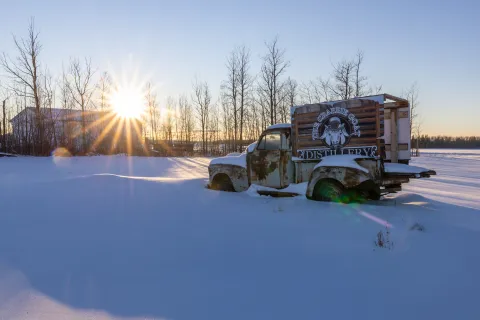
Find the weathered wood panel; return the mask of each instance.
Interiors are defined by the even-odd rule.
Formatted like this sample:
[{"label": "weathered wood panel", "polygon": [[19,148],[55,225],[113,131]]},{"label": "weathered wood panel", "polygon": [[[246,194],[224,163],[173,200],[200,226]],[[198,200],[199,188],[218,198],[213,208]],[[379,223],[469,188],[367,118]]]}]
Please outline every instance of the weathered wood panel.
[{"label": "weathered wood panel", "polygon": [[358,147],[365,146],[375,146],[379,151],[383,146],[383,141],[377,139],[383,135],[385,118],[383,105],[377,103],[376,101],[363,99],[355,99],[331,104],[314,104],[296,107],[292,116],[292,127],[294,155],[298,156],[297,150],[303,149],[322,148]]}]

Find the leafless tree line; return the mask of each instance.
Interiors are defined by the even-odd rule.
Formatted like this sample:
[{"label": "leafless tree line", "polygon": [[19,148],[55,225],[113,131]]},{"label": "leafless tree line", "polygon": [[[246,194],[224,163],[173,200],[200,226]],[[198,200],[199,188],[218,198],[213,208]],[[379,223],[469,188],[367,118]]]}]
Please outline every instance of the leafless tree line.
[{"label": "leafless tree line", "polygon": [[[3,139],[2,144],[4,151],[10,145],[22,146],[22,150],[16,150],[22,153],[38,155],[48,155],[52,147],[61,144],[69,145],[64,141],[65,137],[58,137],[55,129],[61,120],[53,110],[59,105],[64,109],[72,110],[77,109],[84,111],[94,108],[96,103],[91,99],[96,90],[93,78],[95,72],[92,68],[91,61],[87,59],[83,62],[77,58],[72,58],[67,69],[58,80],[54,80],[47,67],[42,66],[41,59],[42,45],[39,38],[40,34],[35,27],[35,22],[32,17],[29,25],[27,38],[20,38],[13,36],[16,52],[14,58],[3,53],[0,57],[0,65],[7,76],[7,81],[3,88],[4,93],[3,108],[8,100],[10,107],[9,114],[3,113]],[[7,119],[11,119],[24,110],[24,119],[17,119],[21,124],[21,134],[7,139]],[[86,127],[85,112],[81,112],[82,149],[86,152]],[[34,113],[34,121],[30,121],[28,114],[29,109]],[[100,103],[105,106],[106,100],[104,95]],[[14,141],[18,139],[23,141]]]},{"label": "leafless tree line", "polygon": [[324,77],[319,77],[314,80],[304,83],[300,87],[300,103],[314,103],[322,101],[343,100],[363,96],[380,93],[383,86],[369,86],[368,81],[368,77],[364,75],[363,71],[364,55],[363,51],[358,51],[354,57],[350,59],[344,59],[338,62],[332,64],[332,71]]},{"label": "leafless tree line", "polygon": [[[261,132],[271,124],[290,122],[290,107],[294,105],[352,98],[381,92],[382,86],[372,86],[364,72],[364,53],[359,50],[353,58],[332,63],[332,70],[310,81],[299,83],[287,75],[291,64],[287,57],[287,50],[281,47],[279,39],[275,38],[265,44],[265,52],[261,59],[260,70],[252,70],[252,56],[249,48],[244,45],[236,47],[227,55],[225,63],[226,70],[225,79],[220,85],[218,98],[212,97],[211,84],[197,78],[193,81],[191,91],[175,97],[169,96],[163,101],[158,100],[157,91],[150,82],[145,86],[145,114],[143,120],[143,135],[147,141],[165,141],[170,144],[196,143],[200,152],[204,154],[214,153],[241,152],[247,144],[257,139]],[[8,145],[22,145],[24,149],[18,152],[40,155],[48,154],[53,146],[61,145],[70,149],[74,148],[70,130],[52,110],[58,107],[68,111],[81,110],[81,131],[76,133],[81,139],[80,150],[87,152],[89,120],[86,111],[93,110],[107,111],[111,109],[109,97],[116,87],[108,72],[98,73],[88,58],[71,58],[58,79],[53,78],[41,61],[42,46],[32,18],[26,38],[13,37],[17,54],[12,58],[3,53],[0,57],[0,66],[8,77],[0,94],[0,118],[1,146],[5,151]],[[32,106],[36,121],[30,122],[25,119],[16,119],[22,123],[21,141],[6,141],[10,130],[8,119]],[[410,102],[412,135],[420,135],[420,125],[418,113],[418,87],[415,83],[404,95]],[[62,134],[58,136],[54,128],[63,124]]]}]

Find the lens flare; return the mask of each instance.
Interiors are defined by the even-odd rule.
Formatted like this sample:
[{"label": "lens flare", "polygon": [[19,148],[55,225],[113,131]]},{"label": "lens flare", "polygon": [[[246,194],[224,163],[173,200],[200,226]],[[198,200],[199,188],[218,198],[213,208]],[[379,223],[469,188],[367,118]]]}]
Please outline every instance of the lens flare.
[{"label": "lens flare", "polygon": [[114,111],[120,116],[126,118],[133,118],[140,119],[145,109],[144,95],[142,91],[136,88],[132,87],[119,87],[111,94],[110,101]]}]

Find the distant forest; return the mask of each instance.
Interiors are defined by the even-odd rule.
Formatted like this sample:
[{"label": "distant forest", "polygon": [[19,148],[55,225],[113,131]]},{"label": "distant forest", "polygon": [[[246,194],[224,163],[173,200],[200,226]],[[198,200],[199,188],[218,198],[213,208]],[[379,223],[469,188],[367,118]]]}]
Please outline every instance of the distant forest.
[{"label": "distant forest", "polygon": [[[421,135],[418,141],[418,148],[468,148],[466,149],[475,148],[480,148],[480,136],[462,136],[458,137],[444,136],[437,136]],[[417,139],[412,137],[412,148],[417,148]]]}]

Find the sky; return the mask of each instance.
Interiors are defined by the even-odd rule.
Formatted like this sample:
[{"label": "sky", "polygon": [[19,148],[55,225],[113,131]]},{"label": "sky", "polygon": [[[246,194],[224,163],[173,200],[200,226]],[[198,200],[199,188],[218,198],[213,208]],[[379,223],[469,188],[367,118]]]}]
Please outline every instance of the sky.
[{"label": "sky", "polygon": [[372,86],[382,85],[385,93],[400,95],[416,81],[419,89],[419,111],[424,133],[435,135],[480,135],[480,104],[475,96],[480,89],[480,34],[480,1],[321,1],[249,1],[115,1],[111,0],[95,1],[45,1],[0,0],[4,9],[0,23],[0,51],[14,57],[12,35],[25,36],[30,18],[34,17],[43,47],[40,59],[43,67],[47,67],[57,77],[72,57],[90,57],[98,75],[103,71],[108,71],[117,79],[139,85],[149,82],[153,83],[161,99],[184,93],[189,95],[195,77],[208,82],[214,96],[218,96],[222,80],[226,79],[226,57],[236,46],[244,45],[250,49],[252,58],[251,71],[253,75],[259,73],[262,57],[266,50],[265,43],[278,36],[280,46],[286,49],[285,57],[291,64],[286,74],[301,83],[320,77],[327,78],[332,72],[332,63],[354,56],[358,49],[365,53],[364,73]]}]

